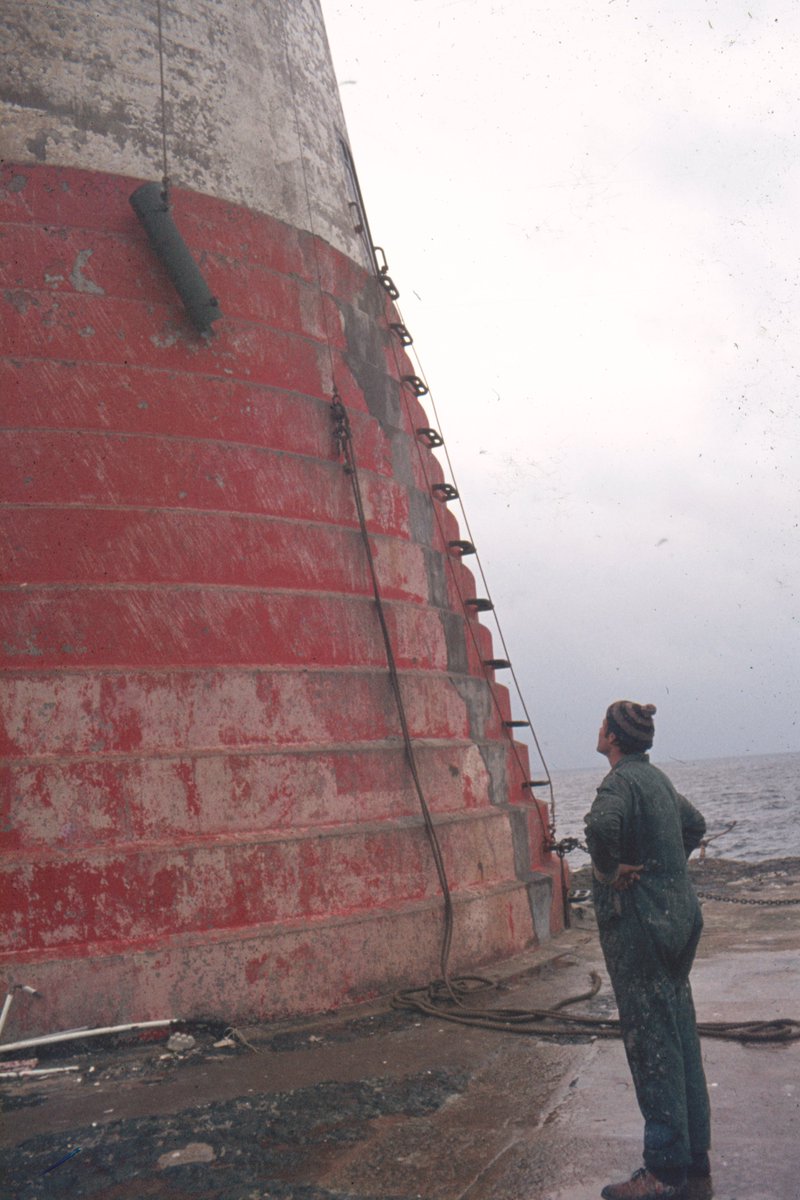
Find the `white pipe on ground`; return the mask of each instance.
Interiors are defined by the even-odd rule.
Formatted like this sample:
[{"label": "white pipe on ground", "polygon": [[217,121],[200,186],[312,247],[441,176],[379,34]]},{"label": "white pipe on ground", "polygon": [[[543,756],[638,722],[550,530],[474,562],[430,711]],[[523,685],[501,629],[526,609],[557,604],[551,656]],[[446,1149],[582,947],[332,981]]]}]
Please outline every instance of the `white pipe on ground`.
[{"label": "white pipe on ground", "polygon": [[26,1069],[11,1071],[4,1071],[0,1068],[0,1080],[21,1079],[32,1077],[39,1077],[71,1072],[76,1072],[80,1070],[80,1066],[65,1066],[67,1067],[49,1068]]},{"label": "white pipe on ground", "polygon": [[110,1027],[102,1027],[94,1029],[78,1029],[0,1045],[0,1054],[7,1052],[83,1038],[95,1037],[107,1034],[123,1033],[168,1026],[176,1022],[176,1018],[127,1024]]}]

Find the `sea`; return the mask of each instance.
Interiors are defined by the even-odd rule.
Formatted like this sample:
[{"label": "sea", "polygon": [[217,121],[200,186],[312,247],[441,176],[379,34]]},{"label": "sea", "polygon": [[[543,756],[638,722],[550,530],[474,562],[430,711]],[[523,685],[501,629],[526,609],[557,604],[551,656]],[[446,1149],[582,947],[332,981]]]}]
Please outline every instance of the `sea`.
[{"label": "sea", "polygon": [[[735,757],[687,761],[659,761],[654,754],[650,760],[668,775],[678,791],[689,799],[706,817],[707,836],[722,835],[709,843],[707,857],[733,859],[755,863],[782,857],[800,857],[800,752],[773,755]],[[598,785],[608,770],[607,762],[599,757],[596,767],[551,772],[556,808],[557,837],[584,837],[584,817],[590,807]],[[568,855],[567,861],[573,870],[589,862],[585,851],[575,850]],[[734,820],[736,825],[728,833],[721,832]]]}]

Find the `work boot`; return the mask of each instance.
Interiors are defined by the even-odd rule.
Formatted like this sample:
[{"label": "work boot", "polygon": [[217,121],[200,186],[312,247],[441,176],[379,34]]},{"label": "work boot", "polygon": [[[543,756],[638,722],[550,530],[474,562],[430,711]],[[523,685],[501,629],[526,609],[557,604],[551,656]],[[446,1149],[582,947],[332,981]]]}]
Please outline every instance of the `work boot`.
[{"label": "work boot", "polygon": [[697,1178],[705,1178],[710,1177],[711,1173],[709,1154],[706,1150],[705,1152],[694,1154],[691,1162],[687,1169],[687,1173],[690,1177]]},{"label": "work boot", "polygon": [[687,1200],[713,1200],[714,1192],[711,1176],[700,1176],[690,1177],[687,1181],[687,1190],[686,1194]]},{"label": "work boot", "polygon": [[680,1200],[687,1195],[686,1183],[673,1184],[664,1182],[643,1166],[627,1181],[606,1186],[601,1193],[603,1200]]}]

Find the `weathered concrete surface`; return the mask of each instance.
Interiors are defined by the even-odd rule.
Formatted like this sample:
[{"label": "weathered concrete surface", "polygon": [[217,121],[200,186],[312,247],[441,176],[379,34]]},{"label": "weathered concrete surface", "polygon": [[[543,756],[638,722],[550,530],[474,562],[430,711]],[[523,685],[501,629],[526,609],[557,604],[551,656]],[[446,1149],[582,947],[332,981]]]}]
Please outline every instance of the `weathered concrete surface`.
[{"label": "weathered concrete surface", "polygon": [[318,0],[283,0],[259,5],[219,0],[173,0],[162,6],[161,52],[164,80],[164,125],[162,130],[158,11],[152,0],[67,0],[56,5],[38,0],[1,0],[0,15],[0,158],[19,162],[57,164],[126,176],[160,179],[163,172],[162,131],[166,138],[168,172],[173,182],[271,214],[299,228],[312,229],[356,260],[368,263],[364,242],[355,232],[349,203],[355,199],[340,145],[346,131]]},{"label": "weathered concrete surface", "polygon": [[[331,1200],[590,1200],[611,1179],[623,1178],[640,1163],[641,1124],[620,1042],[601,1041],[566,1044],[473,1029],[376,1006],[312,1024],[263,1027],[244,1031],[259,1052],[213,1048],[213,1032],[197,1030],[198,1048],[179,1060],[161,1045],[60,1057],[59,1064],[80,1063],[80,1076],[4,1084],[3,1154],[14,1197],[55,1196]],[[713,1113],[713,1185],[693,1188],[691,1200],[797,1200],[800,1045],[758,1048],[707,1038],[703,1047]],[[796,907],[743,906],[707,901],[706,929],[693,979],[699,1018],[706,1021],[800,1016],[800,967]],[[585,989],[587,972],[601,963],[590,909],[572,927],[546,948],[518,959],[497,1002],[506,1007],[546,1006]],[[703,867],[700,882],[716,893],[768,899],[800,898],[800,860],[784,860],[767,868]],[[607,984],[585,1010],[606,1016],[613,1008]],[[79,1146],[81,1152],[45,1176],[40,1173]]]}]

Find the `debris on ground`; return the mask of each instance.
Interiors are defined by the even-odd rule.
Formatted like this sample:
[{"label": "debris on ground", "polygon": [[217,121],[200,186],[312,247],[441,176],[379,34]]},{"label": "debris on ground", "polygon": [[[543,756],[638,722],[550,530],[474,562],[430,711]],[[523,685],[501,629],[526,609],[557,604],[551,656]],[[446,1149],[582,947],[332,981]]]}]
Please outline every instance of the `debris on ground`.
[{"label": "debris on ground", "polygon": [[207,1143],[199,1143],[193,1142],[180,1149],[174,1150],[161,1155],[157,1160],[160,1170],[199,1163],[209,1163],[215,1160],[216,1154],[212,1146]]},{"label": "debris on ground", "polygon": [[168,1050],[174,1052],[183,1053],[194,1048],[197,1044],[195,1038],[189,1034],[181,1033],[175,1033],[171,1035],[166,1044]]}]

